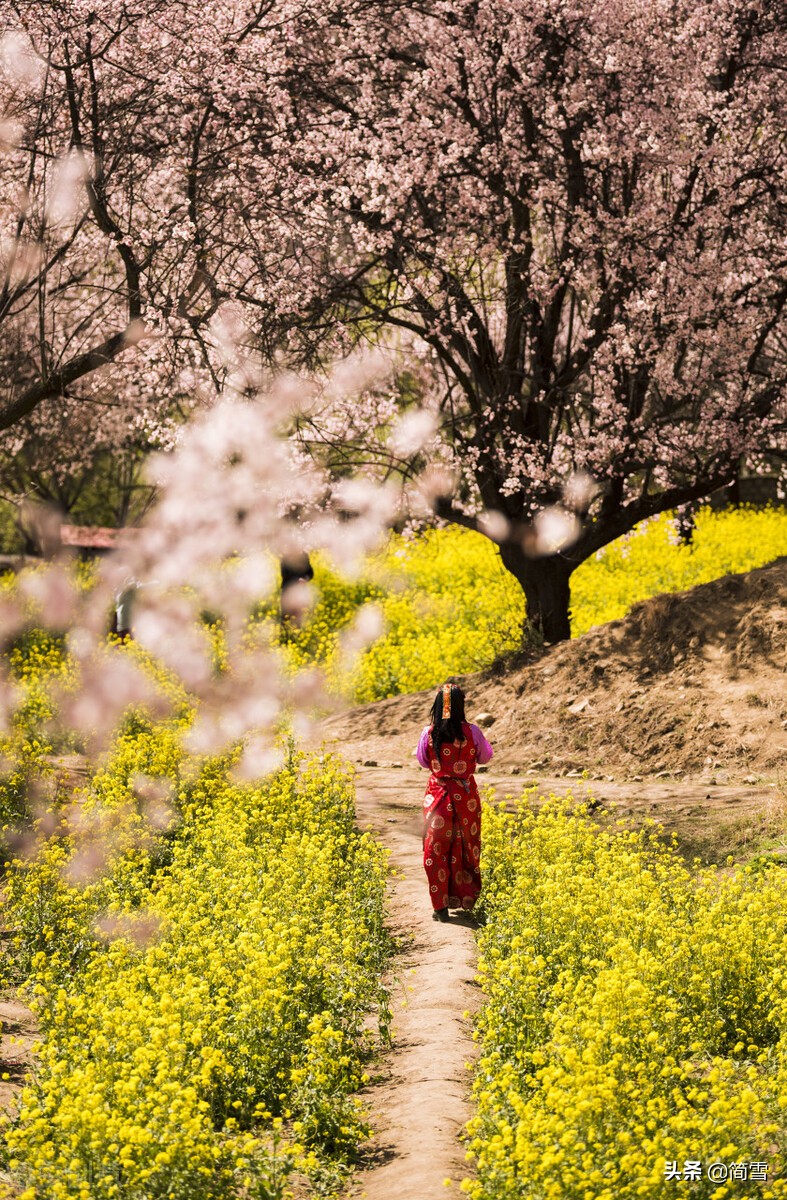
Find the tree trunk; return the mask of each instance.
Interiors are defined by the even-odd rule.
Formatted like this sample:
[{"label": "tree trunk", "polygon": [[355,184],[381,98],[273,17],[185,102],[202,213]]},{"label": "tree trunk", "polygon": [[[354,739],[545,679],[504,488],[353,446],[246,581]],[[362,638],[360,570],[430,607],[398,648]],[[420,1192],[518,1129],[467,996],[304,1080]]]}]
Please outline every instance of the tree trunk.
[{"label": "tree trunk", "polygon": [[570,577],[573,566],[559,555],[536,558],[528,557],[517,543],[505,543],[500,546],[502,560],[505,566],[517,580],[525,593],[527,625],[540,633],[545,642],[553,643],[570,638],[569,606],[570,602]]}]

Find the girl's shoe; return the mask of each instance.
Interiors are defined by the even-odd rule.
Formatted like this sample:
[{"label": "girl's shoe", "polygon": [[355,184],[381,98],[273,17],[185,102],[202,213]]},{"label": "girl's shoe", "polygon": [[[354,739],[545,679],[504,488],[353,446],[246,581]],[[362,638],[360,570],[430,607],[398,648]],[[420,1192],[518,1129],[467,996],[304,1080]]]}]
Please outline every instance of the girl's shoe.
[{"label": "girl's shoe", "polygon": [[433,920],[445,923],[449,922],[449,911],[447,907],[436,910],[433,910],[432,915]]}]

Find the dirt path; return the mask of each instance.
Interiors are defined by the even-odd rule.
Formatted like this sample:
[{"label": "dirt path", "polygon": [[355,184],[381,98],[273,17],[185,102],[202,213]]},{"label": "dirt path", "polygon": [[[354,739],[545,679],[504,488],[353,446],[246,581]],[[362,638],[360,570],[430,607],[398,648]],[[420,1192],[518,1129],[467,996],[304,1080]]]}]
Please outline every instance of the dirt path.
[{"label": "dirt path", "polygon": [[[459,1182],[468,1172],[460,1134],[470,1114],[468,1064],[475,1056],[471,1022],[481,999],[475,976],[475,938],[468,918],[454,917],[447,926],[433,922],[421,859],[421,802],[427,774],[408,764],[381,759],[378,766],[357,766],[357,809],[360,828],[370,828],[391,853],[391,864],[400,876],[390,883],[389,924],[402,943],[391,977],[394,1045],[376,1068],[378,1075],[362,1094],[376,1134],[346,1192],[346,1200],[460,1200]],[[494,787],[496,800],[518,799],[527,785],[537,785],[537,794],[590,794],[602,805],[595,814],[602,822],[624,816],[635,824],[651,817],[678,833],[684,853],[721,861],[728,851],[738,854],[770,833],[783,853],[787,798],[775,782],[756,781],[744,786],[720,779],[682,783],[670,778],[583,780],[501,769],[480,774],[478,785]],[[11,1078],[0,1083],[0,1109],[8,1107],[23,1080],[35,1031],[30,1011],[11,996],[0,1000],[2,1067]],[[347,741],[329,747],[363,763],[378,746]]]},{"label": "dirt path", "polygon": [[[426,775],[415,767],[390,762],[357,767],[357,809],[360,828],[370,828],[391,851],[391,864],[401,875],[390,887],[389,922],[405,947],[396,960],[393,983],[394,1043],[379,1069],[379,1076],[363,1093],[376,1134],[346,1194],[346,1200],[458,1200],[460,1180],[468,1173],[460,1133],[470,1114],[469,1096],[470,1074],[465,1064],[475,1059],[471,1020],[482,998],[475,980],[475,940],[470,923],[457,916],[446,926],[432,921],[421,859],[421,802]],[[651,818],[678,832],[687,858],[695,851],[710,859],[717,850],[721,856],[766,832],[771,817],[783,829],[785,803],[772,783],[746,787],[696,782],[682,785],[671,779],[616,781],[537,776],[532,778],[491,771],[478,777],[480,786],[493,786],[497,801],[520,798],[523,787],[537,783],[539,795],[565,794],[570,788],[578,799],[590,794],[602,806],[594,813],[602,822],[624,816],[636,824]]]},{"label": "dirt path", "polygon": [[348,1191],[346,1200],[456,1200],[461,1195],[458,1185],[467,1172],[460,1132],[469,1115],[469,1073],[464,1065],[474,1057],[471,1016],[480,1002],[475,977],[475,942],[470,920],[456,915],[447,926],[433,921],[421,858],[421,803],[426,775],[414,768],[390,769],[360,767],[356,784],[359,827],[370,828],[391,851],[391,865],[401,875],[390,885],[389,924],[404,946],[396,961],[392,993],[394,1045],[379,1068],[379,1077],[362,1093],[377,1133]]},{"label": "dirt path", "polygon": [[8,1077],[0,1079],[0,1112],[8,1111],[12,1106],[32,1061],[30,1049],[37,1037],[37,1023],[29,1008],[14,995],[9,994],[0,1000],[0,1075]]}]

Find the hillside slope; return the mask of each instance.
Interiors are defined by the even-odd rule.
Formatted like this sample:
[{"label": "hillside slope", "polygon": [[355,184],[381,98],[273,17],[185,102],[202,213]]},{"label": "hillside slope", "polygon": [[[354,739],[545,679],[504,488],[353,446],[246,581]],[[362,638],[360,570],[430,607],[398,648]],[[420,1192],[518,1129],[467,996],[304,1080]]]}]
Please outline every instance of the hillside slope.
[{"label": "hillside slope", "polygon": [[[720,779],[787,775],[787,560],[786,556],[767,566],[741,575],[731,575],[682,593],[657,596],[636,606],[625,618],[595,629],[572,641],[547,648],[536,660],[517,665],[502,664],[460,680],[467,693],[469,720],[487,712],[496,770],[546,768],[558,775],[585,769],[598,775],[718,775]],[[430,690],[373,703],[324,719],[318,732],[352,758],[407,762],[426,720],[434,692]]]}]

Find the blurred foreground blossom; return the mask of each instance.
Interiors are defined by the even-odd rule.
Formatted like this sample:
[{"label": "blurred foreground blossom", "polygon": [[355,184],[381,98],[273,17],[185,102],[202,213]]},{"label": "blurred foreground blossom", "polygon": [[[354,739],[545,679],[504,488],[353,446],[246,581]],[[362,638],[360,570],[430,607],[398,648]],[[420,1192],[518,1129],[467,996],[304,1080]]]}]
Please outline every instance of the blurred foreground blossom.
[{"label": "blurred foreground blossom", "polygon": [[174,787],[169,779],[137,773],[131,781],[133,794],[139,802],[142,813],[153,829],[158,831],[169,829],[177,817],[172,804]]},{"label": "blurred foreground blossom", "polygon": [[403,457],[407,457],[417,453],[434,435],[438,427],[438,420],[436,414],[424,409],[415,409],[404,414],[395,425],[389,440],[390,447],[395,454]]},{"label": "blurred foreground blossom", "polygon": [[20,30],[13,30],[4,34],[0,42],[0,65],[10,83],[23,89],[33,91],[41,81],[45,65],[36,53],[29,36]]},{"label": "blurred foreground blossom", "polygon": [[107,941],[112,941],[122,938],[140,946],[146,945],[155,939],[161,927],[160,919],[153,913],[138,912],[133,914],[105,914],[96,920],[94,928],[99,937]]},{"label": "blurred foreground blossom", "polygon": [[258,600],[268,595],[277,583],[276,572],[272,557],[262,552],[252,552],[229,559],[224,574],[224,578],[219,584],[225,591],[228,587],[250,602]]},{"label": "blurred foreground blossom", "polygon": [[87,195],[84,182],[89,178],[90,170],[84,154],[80,152],[72,151],[61,159],[55,168],[50,195],[47,206],[47,216],[52,225],[67,227],[74,223],[87,204]]},{"label": "blurred foreground blossom", "polygon": [[575,515],[559,507],[555,506],[546,508],[536,515],[534,522],[535,537],[528,551],[535,556],[545,556],[559,553],[573,544],[580,536],[582,529],[581,523]]},{"label": "blurred foreground blossom", "polygon": [[212,675],[211,644],[206,631],[199,625],[194,607],[185,596],[154,597],[140,612],[135,621],[135,636],[141,645],[173,671],[188,689],[197,689],[206,684]]},{"label": "blurred foreground blossom", "polygon": [[451,463],[435,463],[426,467],[417,480],[419,491],[432,509],[437,499],[452,496],[456,489],[459,479],[458,471]]},{"label": "blurred foreground blossom", "polygon": [[510,522],[503,514],[495,510],[488,510],[478,516],[478,529],[493,541],[502,543],[510,534]]},{"label": "blurred foreground blossom", "polygon": [[[380,349],[350,355],[336,364],[318,390],[330,401],[341,397],[354,399],[357,404],[359,396],[385,378],[391,371],[391,359]],[[303,383],[299,388],[303,393]]]},{"label": "blurred foreground blossom", "polygon": [[8,152],[16,147],[22,135],[22,128],[18,122],[4,119],[0,119],[0,153]]},{"label": "blurred foreground blossom", "polygon": [[21,506],[20,515],[20,522],[33,544],[38,546],[44,557],[50,558],[58,553],[61,548],[61,515],[53,506],[33,500],[26,499]]},{"label": "blurred foreground blossom", "polygon": [[290,618],[298,625],[302,622],[313,605],[316,598],[315,590],[307,580],[301,580],[289,584],[282,592],[281,610],[283,616]]},{"label": "blurred foreground blossom", "polygon": [[76,616],[78,605],[78,597],[73,573],[69,571],[64,563],[58,562],[46,570],[31,570],[23,573],[20,577],[17,591],[20,596],[34,603],[37,618],[48,628],[56,630],[65,630],[71,625]]},{"label": "blurred foreground blossom", "polygon": [[566,508],[579,514],[585,513],[594,499],[600,492],[599,486],[590,474],[580,471],[571,475],[563,488],[563,501]]},{"label": "blurred foreground blossom", "polygon": [[281,747],[273,744],[264,735],[255,735],[247,739],[240,758],[233,771],[233,775],[241,782],[252,782],[272,773],[279,769],[284,764],[284,753]]},{"label": "blurred foreground blossom", "polygon": [[[152,715],[162,716],[166,708],[166,701],[152,679],[139,664],[118,648],[108,648],[95,646],[89,655],[84,655],[79,664],[78,681],[75,689],[68,683],[55,690],[60,702],[60,720],[65,727],[80,734],[86,746],[97,752],[101,750],[114,732],[123,714],[132,707],[144,705]],[[82,648],[86,650],[90,643],[86,638]]]},{"label": "blurred foreground blossom", "polygon": [[[123,854],[147,853],[179,818],[173,777],[194,777],[204,759],[231,753],[237,781],[256,780],[282,765],[282,736],[308,734],[314,711],[330,707],[322,674],[314,670],[292,674],[270,631],[254,615],[279,587],[282,563],[320,551],[340,569],[353,570],[377,547],[399,511],[399,491],[365,477],[347,478],[333,486],[321,468],[298,457],[281,437],[282,414],[310,401],[316,384],[287,375],[258,396],[225,395],[184,429],[176,447],[153,463],[161,497],[134,536],[118,537],[116,548],[81,581],[61,544],[59,514],[37,505],[28,514],[51,561],[21,572],[10,595],[0,597],[0,632],[7,646],[22,637],[40,641],[40,661],[50,663],[46,701],[35,692],[47,745],[77,746],[81,772],[76,787],[68,766],[52,768],[45,746],[25,767],[29,806],[40,791],[47,818],[28,838],[22,829],[16,843],[22,858],[39,854],[42,838],[68,836],[63,879],[81,887],[106,874]],[[135,740],[160,736],[173,748],[169,781],[157,777],[158,766],[135,768],[109,794],[102,772],[91,773],[97,762],[112,764]],[[368,604],[343,636],[342,659],[348,665],[382,630],[380,610]],[[299,620],[315,600],[314,588],[304,581],[286,589],[280,619]],[[108,640],[109,619],[121,596],[133,595],[130,640],[119,645]],[[0,706],[13,721],[27,682],[17,685],[6,668]],[[244,365],[244,349],[227,313],[220,331]],[[340,382],[346,388],[357,376],[356,368],[344,366]],[[113,924],[111,937],[127,935]],[[132,936],[145,936],[144,921]]]},{"label": "blurred foreground blossom", "polygon": [[373,642],[383,634],[385,627],[385,622],[382,610],[377,603],[365,603],[358,611],[351,625],[341,633],[339,641],[341,656],[346,670],[351,670],[358,656]]}]

